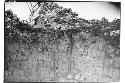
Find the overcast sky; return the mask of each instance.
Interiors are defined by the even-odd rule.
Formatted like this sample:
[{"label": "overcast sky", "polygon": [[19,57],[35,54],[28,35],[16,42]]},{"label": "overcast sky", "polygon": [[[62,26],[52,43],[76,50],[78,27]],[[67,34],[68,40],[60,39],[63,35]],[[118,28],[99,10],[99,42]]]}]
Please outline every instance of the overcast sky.
[{"label": "overcast sky", "polygon": [[[78,13],[78,16],[85,19],[89,20],[94,19],[102,19],[100,18],[105,17],[111,21],[115,18],[120,18],[120,8],[119,8],[116,6],[112,4],[105,2],[56,2],[60,5],[58,6],[61,6],[65,8],[71,8],[73,11],[74,12]],[[8,2],[6,3],[5,4],[5,10],[11,9],[13,12],[13,13],[17,14],[17,15],[20,19],[21,20],[27,20],[30,14],[30,11],[26,2],[13,2],[13,3]]]}]

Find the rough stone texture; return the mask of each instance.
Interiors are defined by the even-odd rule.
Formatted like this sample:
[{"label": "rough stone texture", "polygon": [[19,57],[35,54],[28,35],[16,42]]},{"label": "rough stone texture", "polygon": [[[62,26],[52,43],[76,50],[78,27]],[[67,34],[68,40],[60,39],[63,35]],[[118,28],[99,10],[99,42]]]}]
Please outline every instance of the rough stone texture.
[{"label": "rough stone texture", "polygon": [[[43,48],[40,44],[38,45],[31,45],[29,46],[25,44],[20,44],[22,45],[16,44],[12,44],[8,45],[7,49],[9,53],[8,55],[11,56],[8,70],[5,70],[5,81],[12,82],[49,82],[53,81],[64,82],[108,82],[119,81],[120,79],[120,57],[116,57],[112,52],[113,48],[109,47],[105,45],[105,42],[100,39],[96,38],[94,38],[87,34],[79,34],[75,36],[74,37],[74,43],[71,55],[70,43],[69,39],[66,37],[62,40],[60,38],[60,43],[57,47],[57,45],[52,45],[48,46],[48,49]],[[82,35],[84,39],[80,39]],[[93,43],[92,41],[96,40],[97,41]],[[110,55],[107,55],[106,57],[106,53]]]}]

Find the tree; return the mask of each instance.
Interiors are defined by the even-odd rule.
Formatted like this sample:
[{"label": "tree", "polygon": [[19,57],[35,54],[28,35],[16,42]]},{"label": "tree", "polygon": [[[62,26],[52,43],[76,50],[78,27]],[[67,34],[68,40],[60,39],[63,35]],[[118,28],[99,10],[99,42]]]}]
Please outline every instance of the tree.
[{"label": "tree", "polygon": [[65,29],[74,28],[76,23],[78,22],[78,18],[76,17],[79,15],[74,12],[72,12],[72,10],[67,8],[63,8],[59,6],[57,6],[59,5],[53,2],[42,2],[41,5],[41,10],[39,12],[39,17],[37,21],[36,25],[39,25],[45,27],[47,25],[48,28],[59,29],[57,28],[63,27],[60,29]]}]

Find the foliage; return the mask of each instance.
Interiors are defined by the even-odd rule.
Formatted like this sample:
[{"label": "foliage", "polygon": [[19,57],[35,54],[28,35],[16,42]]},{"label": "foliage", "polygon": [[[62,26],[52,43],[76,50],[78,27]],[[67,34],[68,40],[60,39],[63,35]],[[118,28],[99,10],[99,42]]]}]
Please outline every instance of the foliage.
[{"label": "foliage", "polygon": [[77,18],[78,14],[77,14],[70,9],[61,7],[56,4],[57,3],[51,2],[42,2],[41,5],[41,10],[39,12],[39,17],[36,24],[37,25],[41,26],[45,28],[50,28],[57,29],[61,27],[61,29],[66,29],[75,28],[76,24],[78,20],[77,21],[78,17]]},{"label": "foliage", "polygon": [[95,22],[91,22],[95,24],[92,24],[91,29],[92,27],[92,35],[101,37],[102,38],[106,40],[104,41],[110,42],[108,43],[114,47],[119,47],[120,43],[120,19],[116,19],[111,22],[108,22],[108,20],[104,18],[101,19],[103,20],[98,20]]},{"label": "foliage", "polygon": [[[53,41],[57,41],[55,40],[61,37],[65,35],[63,34],[66,33],[68,37],[71,37],[76,34],[82,31],[86,33],[90,34],[93,36],[97,36],[102,38],[106,40],[104,41],[110,42],[108,43],[114,47],[118,48],[120,44],[120,19],[116,19],[111,22],[110,22],[104,17],[100,20],[96,19],[88,20],[86,20],[82,18],[77,18],[78,14],[77,14],[70,9],[61,7],[57,4],[53,2],[41,2],[41,10],[39,11],[39,15],[35,21],[36,21],[36,24],[32,26],[31,26],[25,22],[20,21],[18,17],[16,15],[15,16],[11,10],[5,11],[5,38],[10,39],[15,41],[16,39],[18,42],[19,38],[21,41],[22,39],[29,42],[26,43],[33,42],[38,42],[39,38],[38,34],[42,35],[46,34],[48,36],[48,40]],[[8,37],[10,38],[7,38]]]}]

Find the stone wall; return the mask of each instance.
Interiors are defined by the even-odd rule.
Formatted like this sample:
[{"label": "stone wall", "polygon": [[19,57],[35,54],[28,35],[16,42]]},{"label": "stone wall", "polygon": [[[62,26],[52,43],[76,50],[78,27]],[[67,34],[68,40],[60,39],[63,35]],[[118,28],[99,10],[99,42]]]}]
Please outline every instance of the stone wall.
[{"label": "stone wall", "polygon": [[[73,44],[73,49],[70,48],[70,39],[66,36],[65,36],[57,41],[61,42],[59,44],[55,44],[49,45],[45,42],[44,45],[41,43],[35,44],[22,44],[20,43],[8,44],[5,49],[6,49],[6,56],[10,57],[8,61],[6,61],[8,65],[8,67],[5,71],[4,80],[8,82],[46,82],[50,81],[67,82],[104,82],[119,81],[120,77],[119,75],[120,73],[120,65],[119,67],[120,62],[119,57],[115,56],[115,54],[113,54],[113,50],[114,50],[111,46],[107,45],[106,42],[99,38],[93,37],[86,33],[78,33],[77,35],[73,36],[74,43]],[[72,50],[72,55],[71,53]]]}]

